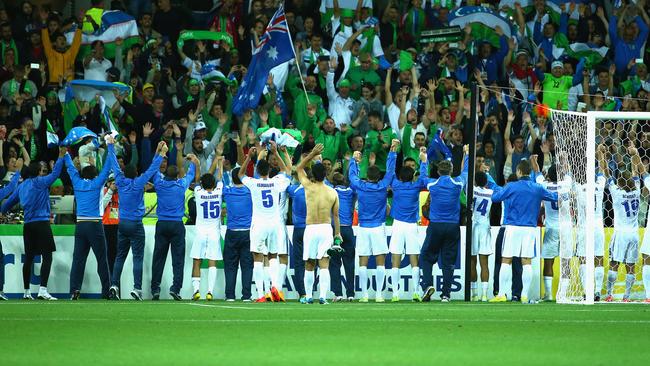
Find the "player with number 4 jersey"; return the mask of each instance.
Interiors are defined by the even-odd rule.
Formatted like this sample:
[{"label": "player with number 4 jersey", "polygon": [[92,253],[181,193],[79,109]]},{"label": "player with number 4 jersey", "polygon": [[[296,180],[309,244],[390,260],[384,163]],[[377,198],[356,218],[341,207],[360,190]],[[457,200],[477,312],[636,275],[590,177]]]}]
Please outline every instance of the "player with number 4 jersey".
[{"label": "player with number 4 jersey", "polygon": [[[192,299],[196,301],[201,298],[200,291],[200,266],[203,259],[208,259],[208,290],[206,296],[207,301],[213,300],[213,292],[217,274],[215,261],[223,259],[221,247],[221,207],[223,196],[222,167],[223,157],[218,156],[213,161],[208,173],[200,177],[200,186],[196,186],[194,190],[194,196],[196,207],[196,213],[195,236],[191,250],[191,256],[193,260],[192,281],[194,293]],[[215,179],[214,172],[218,168],[217,180]]]}]

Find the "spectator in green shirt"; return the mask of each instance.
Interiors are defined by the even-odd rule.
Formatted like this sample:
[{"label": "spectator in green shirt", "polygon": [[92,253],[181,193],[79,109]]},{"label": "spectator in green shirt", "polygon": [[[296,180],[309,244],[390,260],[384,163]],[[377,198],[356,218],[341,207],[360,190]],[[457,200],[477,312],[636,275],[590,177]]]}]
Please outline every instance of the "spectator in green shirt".
[{"label": "spectator in green shirt", "polygon": [[312,133],[315,126],[308,116],[308,104],[315,105],[317,109],[315,122],[321,123],[325,121],[327,114],[323,106],[323,101],[321,97],[313,92],[316,86],[316,77],[313,75],[309,75],[304,78],[305,88],[308,94],[306,94],[302,87],[299,77],[292,78],[288,84],[287,88],[293,97],[294,101],[292,118],[295,122],[296,126],[299,130],[304,131],[308,134]]},{"label": "spectator in green shirt", "polygon": [[386,171],[386,163],[391,141],[397,138],[396,134],[390,126],[386,126],[380,118],[379,114],[375,112],[369,112],[368,119],[371,129],[367,134],[365,144],[366,144],[365,149],[369,155],[374,152],[375,160],[375,165],[380,169],[381,173]]},{"label": "spectator in green shirt", "polygon": [[[313,135],[315,145],[320,143],[324,145],[324,149],[322,153],[323,158],[329,159],[331,161],[335,161],[343,156],[347,148],[345,136],[340,130],[336,128],[335,121],[328,116],[322,124],[317,124],[317,127],[314,131]],[[309,112],[310,114],[315,113],[313,106]]]},{"label": "spectator in green shirt", "polygon": [[351,92],[350,94],[353,99],[358,100],[361,95],[361,88],[363,84],[370,84],[374,86],[381,84],[381,79],[378,73],[374,70],[371,55],[365,52],[360,54],[359,58],[360,62],[360,66],[351,67],[347,74],[346,78],[351,82]]}]

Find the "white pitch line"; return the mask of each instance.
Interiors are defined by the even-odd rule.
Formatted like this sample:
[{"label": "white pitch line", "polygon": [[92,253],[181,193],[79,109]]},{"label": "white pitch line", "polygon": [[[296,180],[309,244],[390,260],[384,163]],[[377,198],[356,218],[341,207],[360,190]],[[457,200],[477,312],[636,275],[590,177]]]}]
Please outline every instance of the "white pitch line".
[{"label": "white pitch line", "polygon": [[261,309],[258,307],[251,307],[237,306],[219,305],[215,304],[215,305],[202,304],[198,303],[182,303],[178,305],[185,305],[202,307],[215,308],[235,309],[252,310],[256,310]]}]

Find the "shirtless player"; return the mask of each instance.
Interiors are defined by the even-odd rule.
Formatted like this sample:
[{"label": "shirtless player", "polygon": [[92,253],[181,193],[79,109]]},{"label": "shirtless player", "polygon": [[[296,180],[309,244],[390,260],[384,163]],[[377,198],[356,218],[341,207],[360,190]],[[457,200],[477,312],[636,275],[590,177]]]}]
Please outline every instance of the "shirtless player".
[{"label": "shirtless player", "polygon": [[[326,170],[322,163],[314,163],[311,168],[313,180],[308,179],[304,167],[323,151],[324,146],[318,143],[313,149],[296,167],[298,178],[305,190],[306,206],[307,210],[306,221],[306,227],[304,233],[304,242],[303,259],[305,263],[305,269],[304,280],[306,292],[306,296],[300,303],[313,304],[312,290],[315,279],[315,272],[316,260],[318,260],[320,281],[320,291],[319,300],[320,304],[328,304],[326,299],[330,284],[329,259],[327,252],[332,246],[334,237],[342,240],[340,235],[339,206],[338,196],[335,190],[325,185]],[[332,220],[334,224],[334,236],[332,230]]]}]

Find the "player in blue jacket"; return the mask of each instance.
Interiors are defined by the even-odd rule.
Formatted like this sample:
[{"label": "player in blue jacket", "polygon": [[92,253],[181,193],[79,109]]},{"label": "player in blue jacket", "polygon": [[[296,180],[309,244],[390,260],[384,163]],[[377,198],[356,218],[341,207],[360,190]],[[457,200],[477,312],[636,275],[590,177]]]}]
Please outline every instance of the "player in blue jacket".
[{"label": "player in blue jacket", "polygon": [[339,173],[335,173],[332,178],[335,190],[339,198],[339,211],[340,229],[343,242],[340,246],[344,249],[343,253],[333,255],[330,260],[331,288],[335,295],[334,302],[343,301],[342,283],[341,276],[341,266],[343,265],[345,273],[345,285],[347,300],[353,302],[355,293],[355,247],[356,239],[352,228],[355,204],[357,197],[355,191],[347,185],[344,174]]},{"label": "player in blue jacket", "polygon": [[250,191],[241,181],[238,175],[240,166],[230,171],[233,185],[224,187],[223,192],[223,199],[226,204],[227,216],[227,228],[224,241],[224,253],[225,296],[227,301],[234,301],[238,268],[241,268],[242,301],[250,301],[253,270],[253,258],[250,248],[250,230],[252,218],[252,204]]},{"label": "player in blue jacket", "polygon": [[435,291],[433,284],[432,267],[437,261],[440,254],[443,265],[439,265],[443,274],[443,284],[441,296],[442,302],[448,302],[450,298],[451,286],[455,264],[460,244],[460,195],[467,182],[467,159],[468,145],[464,147],[465,154],[461,175],[457,177],[450,177],[454,165],[449,160],[443,160],[438,163],[438,170],[439,178],[435,179],[429,178],[429,172],[426,152],[420,152],[420,176],[431,197],[429,215],[429,224],[427,228],[426,235],[420,254],[420,267],[423,273],[422,284],[424,291],[422,301],[430,301],[431,297]]},{"label": "player in blue jacket", "polygon": [[165,142],[161,141],[158,145],[155,158],[147,170],[141,175],[137,177],[137,167],[130,165],[125,166],[124,172],[121,170],[114,151],[109,151],[108,157],[112,163],[115,176],[115,181],[119,194],[119,209],[118,240],[117,254],[112,274],[110,293],[111,297],[119,300],[119,286],[124,263],[131,247],[133,259],[133,275],[134,287],[130,294],[135,300],[142,301],[142,281],[145,233],[142,221],[145,212],[144,199],[144,188],[147,183],[158,171],[163,160],[167,153],[168,148]]},{"label": "player in blue jacket", "polygon": [[[390,216],[394,219],[392,227],[392,233],[388,251],[392,254],[391,282],[392,286],[392,302],[398,302],[400,297],[400,268],[402,255],[408,256],[411,265],[412,283],[412,300],[418,302],[422,300],[417,288],[420,278],[420,269],[418,265],[419,255],[422,243],[418,236],[419,201],[420,191],[424,188],[423,179],[427,176],[421,176],[413,182],[415,170],[408,166],[402,166],[398,177],[394,177],[391,183],[393,194],[392,205],[390,209]],[[421,147],[420,152],[426,154],[426,147]]]},{"label": "player in blue jacket", "polygon": [[40,162],[33,162],[28,165],[26,178],[2,205],[1,212],[5,213],[19,201],[24,211],[23,237],[25,249],[25,259],[23,263],[23,272],[24,294],[23,299],[33,300],[30,291],[30,284],[31,272],[35,256],[41,255],[40,284],[38,299],[47,300],[58,300],[47,292],[47,285],[52,264],[52,252],[57,251],[50,225],[50,207],[49,190],[50,186],[60,175],[64,162],[63,157],[67,152],[66,148],[59,147],[59,157],[53,168],[52,172],[48,175],[46,169],[42,169]]},{"label": "player in blue jacket", "polygon": [[349,166],[349,178],[351,188],[357,192],[359,205],[358,210],[359,226],[357,234],[356,250],[359,256],[359,275],[362,294],[361,302],[368,302],[368,287],[367,266],[369,256],[374,256],[376,263],[376,302],[384,302],[382,293],[384,284],[385,272],[385,257],[388,252],[388,248],[386,240],[385,226],[387,202],[387,190],[394,176],[395,170],[396,151],[399,145],[399,140],[394,139],[391,144],[390,152],[388,156],[386,171],[384,178],[380,180],[380,173],[379,168],[373,165],[368,168],[367,175],[368,181],[362,181],[359,177],[359,170],[358,166],[362,157],[359,151],[355,152]]},{"label": "player in blue jacket", "polygon": [[[1,202],[4,198],[13,193],[17,186],[21,176],[20,172],[22,169],[23,163],[23,159],[17,159],[16,164],[16,172],[9,183],[0,190],[0,200]],[[0,300],[8,300],[3,291],[5,279],[4,258],[4,254],[2,250],[2,244],[0,241]]]},{"label": "player in blue jacket", "polygon": [[[110,279],[107,256],[107,247],[102,222],[102,214],[100,205],[102,189],[112,169],[112,162],[108,159],[99,175],[95,166],[89,165],[83,168],[80,175],[69,154],[65,154],[65,162],[68,174],[71,178],[75,196],[77,216],[77,223],[75,227],[75,241],[70,276],[70,292],[72,300],[79,300],[85,269],[85,265],[91,247],[97,261],[97,270],[102,286],[102,297],[108,299],[109,295]],[[110,136],[107,140],[109,154],[114,153],[114,141]]]},{"label": "player in blue jacket", "polygon": [[513,257],[520,257],[523,265],[522,274],[522,290],[521,303],[528,303],[528,293],[532,279],[532,271],[531,260],[536,254],[537,220],[541,202],[546,201],[557,202],[557,192],[550,192],[539,184],[532,181],[530,177],[531,169],[531,164],[529,160],[522,160],[517,166],[517,173],[518,181],[510,183],[500,190],[495,191],[491,198],[494,203],[505,202],[507,206],[506,215],[503,223],[506,227],[502,252],[502,261],[499,280],[499,294],[489,302],[503,302],[507,301],[505,293],[510,287],[510,282],[512,278],[511,262]]},{"label": "player in blue jacket", "polygon": [[173,282],[168,294],[176,301],[182,300],[180,293],[183,281],[185,254],[185,227],[183,221],[185,206],[185,192],[193,181],[199,179],[197,174],[200,170],[198,158],[192,154],[188,154],[187,159],[192,161],[184,178],[178,178],[178,169],[175,165],[168,166],[164,176],[155,173],[153,181],[157,196],[157,211],[158,220],[156,224],[154,249],[152,263],[152,270],[151,291],[153,300],[160,300],[160,284],[168,252],[171,249],[173,276]]}]

